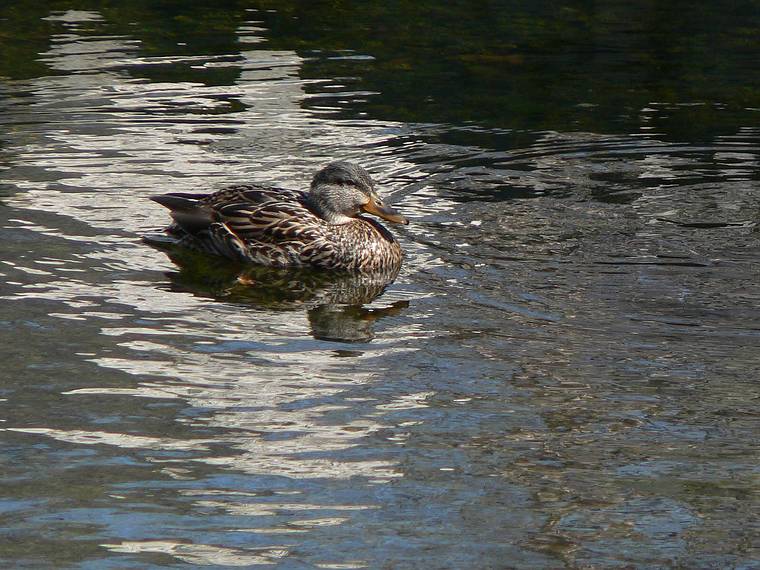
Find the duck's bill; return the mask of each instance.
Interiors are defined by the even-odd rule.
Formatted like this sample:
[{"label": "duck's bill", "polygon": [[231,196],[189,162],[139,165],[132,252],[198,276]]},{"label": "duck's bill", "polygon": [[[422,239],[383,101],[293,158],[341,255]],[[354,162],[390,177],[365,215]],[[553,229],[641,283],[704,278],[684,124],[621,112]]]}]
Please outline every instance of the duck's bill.
[{"label": "duck's bill", "polygon": [[385,205],[379,205],[372,200],[363,206],[363,210],[368,213],[379,217],[393,223],[403,224],[405,225],[409,223],[408,219],[406,218],[394,209]]}]

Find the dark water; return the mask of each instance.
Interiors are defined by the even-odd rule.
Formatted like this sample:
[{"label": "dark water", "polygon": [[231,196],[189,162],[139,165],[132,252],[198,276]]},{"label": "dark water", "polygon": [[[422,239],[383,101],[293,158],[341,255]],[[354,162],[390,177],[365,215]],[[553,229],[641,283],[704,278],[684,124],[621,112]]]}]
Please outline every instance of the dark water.
[{"label": "dark water", "polygon": [[[0,6],[0,356],[0,461],[0,567],[11,568],[277,567],[282,568],[758,568],[758,411],[760,363],[760,74],[760,5],[756,2],[381,3],[301,2],[66,2],[10,2]],[[204,191],[247,180],[303,188],[319,165],[337,158],[356,160],[370,170],[412,225],[395,230],[408,254],[400,276],[377,298],[383,287],[236,267],[195,256],[168,257],[139,239],[167,222],[166,212],[146,197],[162,191]]]}]

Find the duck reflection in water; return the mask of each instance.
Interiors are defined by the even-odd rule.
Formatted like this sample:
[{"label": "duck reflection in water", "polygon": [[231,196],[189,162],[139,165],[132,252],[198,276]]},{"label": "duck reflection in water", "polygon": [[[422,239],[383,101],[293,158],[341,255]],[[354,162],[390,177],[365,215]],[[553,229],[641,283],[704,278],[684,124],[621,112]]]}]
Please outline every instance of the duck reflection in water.
[{"label": "duck reflection in water", "polygon": [[313,338],[339,342],[369,342],[375,337],[374,325],[377,320],[401,313],[408,305],[408,301],[397,301],[386,307],[368,308],[364,306],[379,297],[397,276],[399,269],[368,274],[340,273],[308,268],[275,268],[232,262],[218,257],[174,247],[162,247],[178,267],[178,271],[168,273],[171,290],[185,292],[229,302],[244,304],[256,309],[287,311],[306,310]]}]

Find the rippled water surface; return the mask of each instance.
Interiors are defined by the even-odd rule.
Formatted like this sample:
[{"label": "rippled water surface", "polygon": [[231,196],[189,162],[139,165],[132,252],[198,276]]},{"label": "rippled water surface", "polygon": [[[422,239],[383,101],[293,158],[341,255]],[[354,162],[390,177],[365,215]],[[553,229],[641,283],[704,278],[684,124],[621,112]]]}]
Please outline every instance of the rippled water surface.
[{"label": "rippled water surface", "polygon": [[[1,566],[11,568],[279,567],[284,568],[758,568],[758,376],[760,369],[760,75],[760,8],[757,3],[491,3],[483,4],[291,2],[172,3],[53,0],[0,6],[0,354]],[[338,158],[360,162],[375,176],[385,196],[413,222],[395,231],[406,253],[405,265],[391,286],[243,266],[148,247],[140,238],[166,225],[166,211],[146,198],[156,193],[206,191],[249,180],[303,189],[319,166]]]}]

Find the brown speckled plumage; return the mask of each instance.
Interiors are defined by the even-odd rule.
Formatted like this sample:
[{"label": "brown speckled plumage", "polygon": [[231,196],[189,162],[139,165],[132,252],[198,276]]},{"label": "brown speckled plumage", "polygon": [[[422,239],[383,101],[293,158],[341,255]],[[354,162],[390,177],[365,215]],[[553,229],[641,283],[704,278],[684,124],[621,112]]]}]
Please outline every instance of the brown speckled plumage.
[{"label": "brown speckled plumage", "polygon": [[[373,199],[390,219],[406,220],[379,200],[372,186],[358,194],[351,179],[323,180],[326,169],[317,174],[310,193],[250,184],[234,186],[207,195],[171,194],[154,197],[155,201],[169,208],[175,221],[166,231],[182,246],[238,260],[276,267],[291,267],[306,266],[365,273],[391,270],[400,266],[402,258],[401,248],[390,232],[377,222],[358,214],[359,207],[352,203],[347,206],[344,202],[319,204],[314,192],[325,188],[333,192],[351,191],[366,206],[368,199]],[[344,165],[361,171],[372,184],[365,171],[349,163],[334,163],[327,168]],[[329,215],[337,215],[341,223],[329,223],[325,218],[324,210]]]}]

